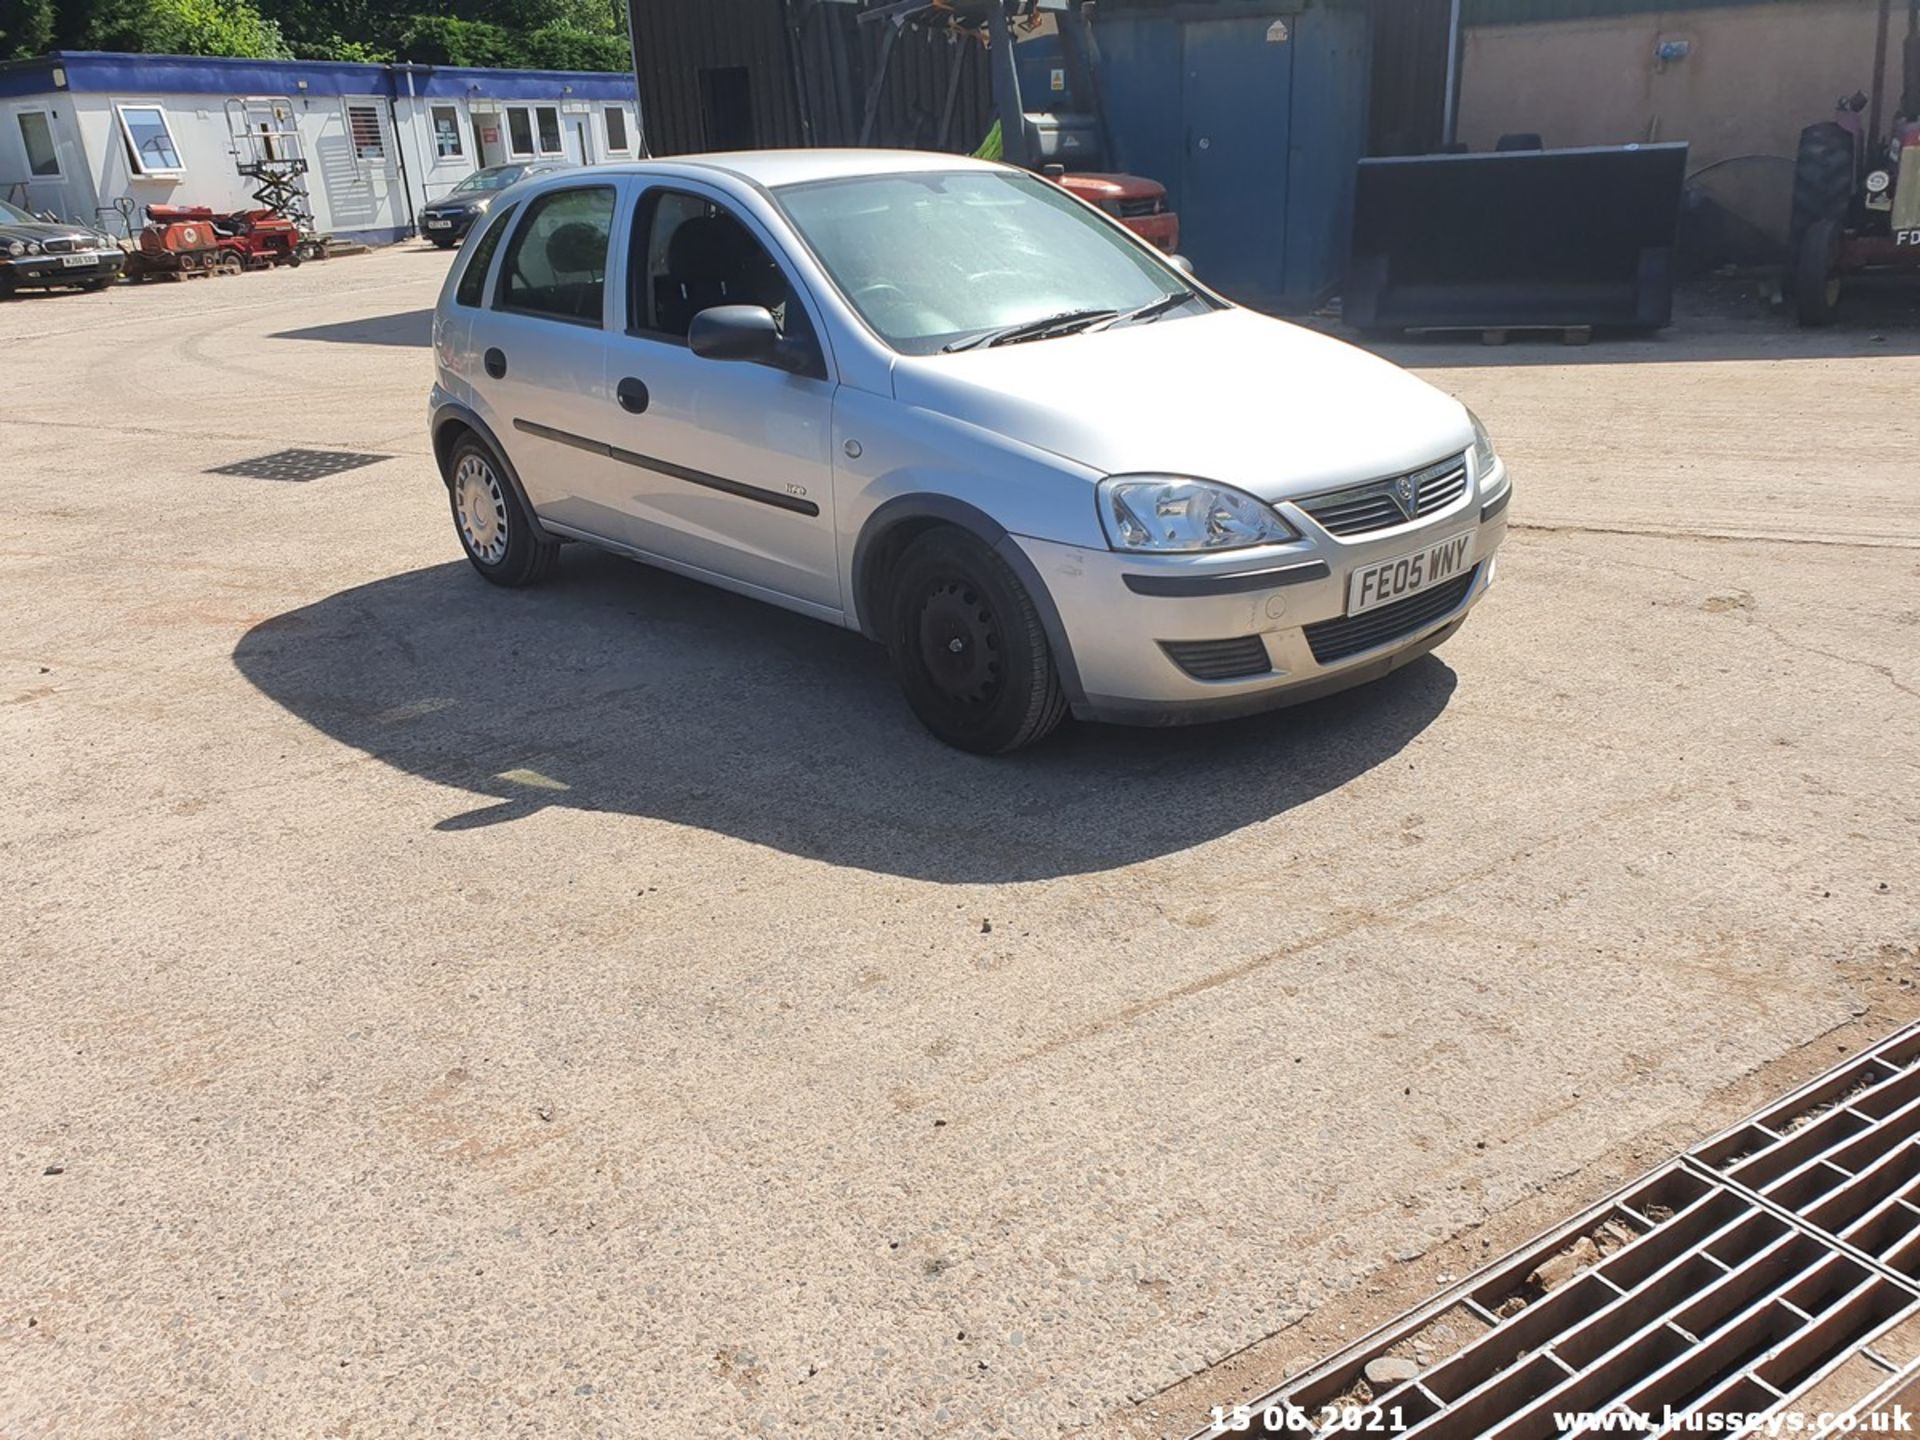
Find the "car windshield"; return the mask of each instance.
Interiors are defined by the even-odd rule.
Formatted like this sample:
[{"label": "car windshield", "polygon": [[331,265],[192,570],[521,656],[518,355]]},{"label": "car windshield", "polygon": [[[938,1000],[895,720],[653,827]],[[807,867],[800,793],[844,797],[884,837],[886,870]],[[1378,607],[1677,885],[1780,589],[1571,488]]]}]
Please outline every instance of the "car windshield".
[{"label": "car windshield", "polygon": [[475,173],[455,186],[453,194],[501,190],[523,177],[524,167],[513,166],[485,169]]},{"label": "car windshield", "polygon": [[9,202],[0,199],[0,223],[34,223],[34,216]]},{"label": "car windshield", "polygon": [[1035,327],[1039,339],[1056,332],[1038,323],[1059,316],[1065,329],[1146,307],[1172,296],[1199,298],[1177,270],[1125,236],[1047,180],[1012,172],[965,171],[872,176],[796,184],[775,191],[777,202],[852,306],[892,347],[907,354],[926,354],[993,340],[1003,331]]}]

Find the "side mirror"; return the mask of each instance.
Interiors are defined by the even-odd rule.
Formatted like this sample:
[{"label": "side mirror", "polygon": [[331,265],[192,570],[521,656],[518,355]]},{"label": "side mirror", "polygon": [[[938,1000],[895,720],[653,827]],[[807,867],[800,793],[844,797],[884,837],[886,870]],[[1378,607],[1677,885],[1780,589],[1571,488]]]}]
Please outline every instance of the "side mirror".
[{"label": "side mirror", "polygon": [[710,308],[694,315],[689,328],[688,341],[692,353],[707,359],[766,363],[773,360],[780,344],[781,336],[771,312],[762,306],[729,305]]},{"label": "side mirror", "polygon": [[1167,255],[1167,262],[1184,275],[1191,277],[1195,274],[1193,265],[1189,258],[1181,254],[1176,253]]}]

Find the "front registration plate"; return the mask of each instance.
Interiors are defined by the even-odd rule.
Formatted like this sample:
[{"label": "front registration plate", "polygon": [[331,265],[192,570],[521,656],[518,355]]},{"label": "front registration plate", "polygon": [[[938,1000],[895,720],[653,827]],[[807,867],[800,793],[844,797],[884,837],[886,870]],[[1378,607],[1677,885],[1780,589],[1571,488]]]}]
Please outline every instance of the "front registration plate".
[{"label": "front registration plate", "polygon": [[97,256],[92,252],[68,253],[61,257],[62,265],[67,268],[77,268],[90,266],[96,263]]},{"label": "front registration plate", "polygon": [[431,229],[442,229],[451,228],[452,221],[436,219],[429,219],[426,226]]},{"label": "front registration plate", "polygon": [[1354,571],[1350,577],[1347,614],[1357,615],[1404,598],[1457,575],[1467,567],[1473,532],[1464,532],[1439,541],[1418,551],[1373,564]]}]

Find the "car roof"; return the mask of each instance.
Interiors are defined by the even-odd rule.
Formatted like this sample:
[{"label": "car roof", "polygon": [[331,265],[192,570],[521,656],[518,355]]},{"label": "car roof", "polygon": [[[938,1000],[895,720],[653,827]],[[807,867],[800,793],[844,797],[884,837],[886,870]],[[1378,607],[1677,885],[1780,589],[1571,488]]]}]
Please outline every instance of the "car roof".
[{"label": "car roof", "polygon": [[672,156],[651,160],[593,167],[598,171],[619,170],[656,175],[677,174],[688,176],[725,174],[769,189],[824,180],[883,175],[976,170],[986,172],[1004,170],[1003,166],[965,156],[894,149],[791,149],[720,152]]}]

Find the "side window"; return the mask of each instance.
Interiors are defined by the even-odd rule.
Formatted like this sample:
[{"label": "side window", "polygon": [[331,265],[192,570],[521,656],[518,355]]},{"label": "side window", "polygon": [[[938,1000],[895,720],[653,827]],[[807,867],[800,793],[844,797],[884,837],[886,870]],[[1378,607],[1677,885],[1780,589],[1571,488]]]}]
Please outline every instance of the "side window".
[{"label": "side window", "polygon": [[498,293],[498,308],[599,326],[602,321],[605,272],[616,191],[608,185],[550,191],[530,201],[506,253]]},{"label": "side window", "polygon": [[532,125],[527,107],[510,107],[507,111],[509,150],[510,155],[516,158],[531,158],[534,153]]},{"label": "side window", "polygon": [[465,267],[456,288],[455,301],[462,306],[477,307],[483,303],[485,282],[493,257],[502,237],[508,228],[517,205],[510,205],[491,218],[481,235],[466,244]]},{"label": "side window", "polygon": [[656,188],[646,193],[637,209],[629,263],[628,324],[633,332],[685,341],[693,317],[702,310],[725,305],[758,305],[770,310],[784,335],[811,341],[814,336],[804,308],[795,297],[787,274],[752,233],[721,205],[685,192]]}]

